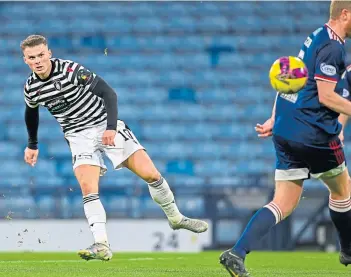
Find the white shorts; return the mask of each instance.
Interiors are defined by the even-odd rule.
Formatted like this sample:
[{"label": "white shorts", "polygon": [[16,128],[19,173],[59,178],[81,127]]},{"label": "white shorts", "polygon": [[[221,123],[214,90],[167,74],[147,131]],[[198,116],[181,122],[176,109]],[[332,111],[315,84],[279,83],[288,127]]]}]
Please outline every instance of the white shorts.
[{"label": "white shorts", "polygon": [[72,155],[73,170],[80,165],[92,165],[101,166],[100,175],[105,175],[107,168],[104,162],[104,154],[112,162],[113,166],[116,170],[123,167],[122,163],[130,157],[134,153],[139,150],[146,150],[138,141],[130,129],[125,124],[122,120],[117,120],[117,132],[115,138],[115,146],[107,146],[102,144],[102,138],[103,134],[106,129],[106,122],[102,124],[71,134],[64,135],[69,143]]}]

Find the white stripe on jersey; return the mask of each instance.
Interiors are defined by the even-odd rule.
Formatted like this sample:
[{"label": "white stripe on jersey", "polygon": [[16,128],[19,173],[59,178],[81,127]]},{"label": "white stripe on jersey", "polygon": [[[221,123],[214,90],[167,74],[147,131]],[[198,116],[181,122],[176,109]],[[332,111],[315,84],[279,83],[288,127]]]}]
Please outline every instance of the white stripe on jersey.
[{"label": "white stripe on jersey", "polygon": [[65,133],[73,133],[99,124],[106,120],[107,116],[103,100],[91,92],[96,84],[96,75],[79,64],[69,60],[52,59],[53,65],[53,70],[48,79],[44,80],[39,79],[35,73],[32,73],[27,80],[24,90],[24,96],[26,104],[33,108],[39,105],[46,107],[49,111],[57,120]]},{"label": "white stripe on jersey", "polygon": [[326,28],[330,39],[333,40],[335,40],[342,44],[343,44],[343,41],[341,41],[340,37],[335,33],[328,24],[326,24],[327,28]]}]

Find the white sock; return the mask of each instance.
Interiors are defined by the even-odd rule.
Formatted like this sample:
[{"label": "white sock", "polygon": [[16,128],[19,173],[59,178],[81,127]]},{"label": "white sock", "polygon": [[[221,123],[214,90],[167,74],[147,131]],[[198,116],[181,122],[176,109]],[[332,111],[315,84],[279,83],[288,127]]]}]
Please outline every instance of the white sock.
[{"label": "white sock", "polygon": [[174,196],[166,180],[161,176],[160,180],[148,184],[149,190],[152,198],[156,203],[160,205],[167,217],[172,223],[178,223],[182,220],[183,216],[180,212],[175,202]]},{"label": "white sock", "polygon": [[94,238],[95,243],[103,243],[108,245],[108,241],[106,229],[106,213],[104,208],[99,198],[99,193],[92,193],[83,197],[84,208],[85,214],[89,224],[92,233]]}]

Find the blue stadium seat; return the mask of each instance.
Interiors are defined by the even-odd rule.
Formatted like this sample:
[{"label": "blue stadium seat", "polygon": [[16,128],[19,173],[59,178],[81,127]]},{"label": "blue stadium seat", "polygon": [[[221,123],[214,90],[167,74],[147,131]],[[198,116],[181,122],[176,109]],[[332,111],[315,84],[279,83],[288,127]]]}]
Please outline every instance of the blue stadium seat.
[{"label": "blue stadium seat", "polygon": [[[219,144],[215,144],[211,141],[207,141],[209,142],[205,142],[199,143],[195,142],[191,144],[189,142],[189,151],[192,151],[189,156],[200,160],[207,159],[218,159],[222,156],[223,146]],[[209,130],[208,133],[213,132],[213,130]]]},{"label": "blue stadium seat", "polygon": [[[80,218],[85,216],[84,214],[83,201],[82,197],[80,193],[77,193],[72,196],[68,196],[68,201],[66,202],[67,201],[64,202],[65,206],[62,208],[70,211],[69,215],[70,214],[73,218]],[[66,211],[64,212],[68,214],[68,212]]]},{"label": "blue stadium seat", "polygon": [[36,212],[34,199],[33,198],[29,196],[24,196],[26,197],[14,197],[1,199],[0,204],[0,215],[4,218],[6,217],[10,219],[33,218],[37,217],[36,216]]},{"label": "blue stadium seat", "polygon": [[56,163],[54,160],[40,159],[40,157],[37,163],[34,168],[31,169],[31,174],[37,175],[41,177],[55,177],[56,175]]},{"label": "blue stadium seat", "polygon": [[195,217],[205,217],[205,215],[204,200],[202,196],[186,196],[178,195],[176,200],[179,208],[182,212],[188,216]]},{"label": "blue stadium seat", "polygon": [[[218,176],[214,176],[210,178],[207,184],[209,186],[219,186],[217,187],[226,186],[234,186],[232,187],[238,186],[242,186],[243,184],[241,176],[233,175],[231,176],[226,177]],[[245,173],[241,171],[240,171],[241,174]]]},{"label": "blue stadium seat", "polygon": [[178,101],[182,100],[188,102],[196,102],[195,97],[195,92],[193,89],[189,88],[173,88],[169,90],[169,100],[172,101]]},{"label": "blue stadium seat", "polygon": [[233,172],[235,172],[235,164],[229,161],[223,160],[210,160],[205,162],[203,161],[195,163],[194,170],[196,175],[205,177],[209,177],[217,175],[223,176],[229,176],[233,175]]},{"label": "blue stadium seat", "polygon": [[[166,177],[171,188],[176,187],[190,187],[194,188],[195,187],[202,188],[206,184],[204,176],[186,176],[186,177],[175,175],[167,174],[167,177]],[[169,180],[169,179],[172,175],[172,181]]]},{"label": "blue stadium seat", "polygon": [[57,164],[57,172],[62,176],[70,177],[74,176],[73,173],[73,169],[72,160],[66,159],[59,162]]},{"label": "blue stadium seat", "polygon": [[64,141],[63,139],[49,144],[48,143],[47,149],[49,158],[55,159],[60,158],[70,158],[71,156],[71,154],[69,146],[66,141]]},{"label": "blue stadium seat", "polygon": [[221,220],[218,225],[218,229],[217,238],[216,238],[220,244],[221,243],[225,244],[227,243],[231,244],[238,239],[242,231],[243,226],[242,222],[233,220]]},{"label": "blue stadium seat", "polygon": [[[48,44],[49,42],[50,47],[56,48],[60,48],[69,49],[73,47],[73,44],[72,39],[63,36],[61,37],[57,36],[53,36],[48,39]],[[55,22],[54,24],[55,28],[53,29],[59,30],[58,26]],[[44,25],[45,24],[50,24],[49,21],[45,21]],[[63,27],[62,29],[64,29]]]},{"label": "blue stadium seat", "polygon": [[17,157],[22,157],[23,155],[23,149],[18,146],[18,144],[12,142],[4,141],[0,141],[0,158],[4,158],[8,157],[12,158]]},{"label": "blue stadium seat", "polygon": [[132,24],[126,20],[122,18],[114,18],[114,20],[108,20],[110,21],[102,20],[101,22],[102,26],[101,27],[103,30],[116,32],[121,33],[130,33],[132,30]]},{"label": "blue stadium seat", "polygon": [[158,18],[152,18],[145,17],[147,18],[140,18],[133,22],[133,27],[132,29],[133,31],[150,33],[158,33],[163,31],[167,28],[166,27],[163,21]]},{"label": "blue stadium seat", "polygon": [[150,196],[144,196],[140,201],[140,215],[143,217],[165,217],[164,214],[164,213],[157,203],[156,204]]},{"label": "blue stadium seat", "polygon": [[52,139],[58,139],[62,140],[64,135],[58,123],[51,120],[51,122],[46,124],[46,122],[44,122],[40,123],[39,129],[38,132],[38,138],[39,138],[46,141]]},{"label": "blue stadium seat", "polygon": [[29,187],[33,182],[30,177],[26,176],[27,175],[9,174],[6,173],[2,175],[2,178],[1,182],[2,186],[21,187]]},{"label": "blue stadium seat", "polygon": [[168,161],[167,166],[167,172],[169,173],[176,174],[174,173],[178,174],[183,175],[181,174],[188,175],[194,175],[194,164],[189,160],[181,160],[179,161],[176,160],[172,161]]},{"label": "blue stadium seat", "polygon": [[38,197],[37,197],[36,201],[37,207],[37,212],[39,217],[42,218],[54,217],[57,210],[57,201],[53,196],[49,195],[43,195]]},{"label": "blue stadium seat", "polygon": [[19,175],[23,175],[21,176],[27,175],[29,174],[31,169],[29,165],[25,164],[25,163],[22,156],[22,158],[12,159],[7,159],[4,161],[3,162],[1,168],[0,166],[0,171],[1,175],[8,175],[6,176],[12,175],[14,176]]},{"label": "blue stadium seat", "polygon": [[105,207],[107,213],[112,213],[114,216],[118,215],[120,216],[127,215],[129,211],[128,206],[129,208],[129,201],[128,197],[124,196],[120,196],[112,195],[105,198],[101,195],[101,200]]},{"label": "blue stadium seat", "polygon": [[104,37],[100,35],[96,35],[92,36],[87,35],[87,36],[82,37],[81,42],[81,46],[86,47],[92,48],[101,49],[101,51],[106,48],[106,43]]},{"label": "blue stadium seat", "polygon": [[31,180],[32,184],[30,185],[35,186],[36,186],[40,188],[53,187],[62,187],[66,185],[66,180],[60,175],[52,174],[54,175],[46,176],[45,175],[35,176],[35,178]]}]

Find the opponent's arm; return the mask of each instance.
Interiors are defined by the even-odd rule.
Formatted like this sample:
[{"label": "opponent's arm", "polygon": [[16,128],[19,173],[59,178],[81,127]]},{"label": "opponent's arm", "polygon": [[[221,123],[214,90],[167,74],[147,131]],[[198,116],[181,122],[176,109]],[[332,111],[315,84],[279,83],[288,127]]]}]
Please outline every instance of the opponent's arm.
[{"label": "opponent's arm", "polygon": [[96,84],[92,91],[94,94],[103,99],[107,114],[107,126],[106,130],[112,130],[116,131],[117,127],[118,110],[117,103],[117,95],[113,89],[100,77],[95,77],[98,78],[98,79]]}]

